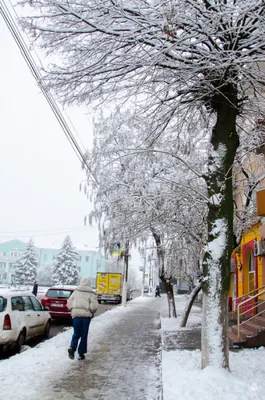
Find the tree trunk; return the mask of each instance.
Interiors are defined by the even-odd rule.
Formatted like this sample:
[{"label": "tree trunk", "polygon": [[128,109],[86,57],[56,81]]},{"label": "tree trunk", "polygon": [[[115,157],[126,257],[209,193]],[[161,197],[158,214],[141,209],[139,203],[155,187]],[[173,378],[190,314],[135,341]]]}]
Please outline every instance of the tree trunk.
[{"label": "tree trunk", "polygon": [[173,289],[173,285],[171,281],[171,279],[166,279],[164,276],[160,275],[160,278],[163,283],[165,291],[167,294],[168,304],[168,308],[169,318],[173,317],[176,318],[178,318],[177,317],[174,294]]},{"label": "tree trunk", "polygon": [[[173,290],[173,286],[171,283],[171,277],[167,277],[166,274],[164,266],[164,250],[162,246],[160,234],[154,231],[156,230],[152,229],[151,229],[156,245],[158,261],[159,269],[159,277],[163,283],[165,290],[166,294],[167,293],[169,309],[169,319],[173,313],[173,317],[177,318],[175,302]],[[172,309],[172,314],[171,311],[171,307]]]},{"label": "tree trunk", "polygon": [[200,282],[193,290],[190,295],[186,306],[180,323],[180,327],[185,327],[193,304],[198,294],[202,288],[202,284]]},{"label": "tree trunk", "polygon": [[208,230],[208,244],[203,264],[204,277],[203,282],[203,317],[202,340],[202,368],[210,365],[229,369],[229,348],[227,336],[228,322],[228,295],[230,280],[230,260],[233,247],[233,202],[232,179],[232,168],[239,141],[236,131],[237,103],[237,90],[235,85],[228,83],[223,85],[219,82],[218,91],[213,100],[213,107],[216,112],[217,118],[212,134],[211,142],[213,150],[209,160],[209,173],[206,180],[207,184],[209,199]]}]

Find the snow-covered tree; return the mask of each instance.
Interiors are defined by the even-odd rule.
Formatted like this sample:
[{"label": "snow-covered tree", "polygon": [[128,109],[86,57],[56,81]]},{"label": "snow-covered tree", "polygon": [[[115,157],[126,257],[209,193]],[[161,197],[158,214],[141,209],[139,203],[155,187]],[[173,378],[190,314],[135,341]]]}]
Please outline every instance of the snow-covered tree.
[{"label": "snow-covered tree", "polygon": [[[261,93],[264,86],[265,20],[265,0],[135,0],[129,1],[103,0],[74,0],[70,3],[66,0],[23,0],[23,4],[28,4],[37,10],[37,18],[31,17],[23,24],[48,52],[55,52],[58,65],[52,64],[46,80],[64,102],[124,101],[132,99],[142,119],[149,124],[148,135],[142,139],[151,147],[166,131],[176,135],[185,134],[194,114],[200,112],[202,120],[207,121],[211,130],[209,141],[211,148],[209,154],[207,170],[204,174],[208,195],[208,245],[205,252],[203,289],[204,295],[204,317],[202,335],[202,366],[212,365],[229,368],[227,332],[228,294],[230,279],[230,257],[234,245],[233,220],[232,169],[239,143],[238,123],[242,122],[241,117],[252,111],[251,118],[260,113],[257,93]],[[58,55],[62,57],[62,62],[58,61]],[[199,132],[195,125],[194,132]]]},{"label": "snow-covered tree", "polygon": [[[199,197],[203,195],[205,187],[190,170],[201,169],[205,159],[192,142],[180,138],[164,137],[152,146],[152,151],[138,151],[142,140],[142,130],[146,130],[144,123],[140,124],[137,116],[128,111],[124,113],[116,112],[106,118],[100,117],[95,129],[95,140],[92,154],[88,155],[88,161],[97,183],[93,188],[95,209],[91,215],[100,221],[100,228],[105,246],[111,249],[114,243],[121,241],[123,237],[139,244],[150,235],[154,237],[159,263],[159,276],[165,286],[166,293],[173,299],[173,288],[169,281],[176,276],[177,266],[181,264],[184,249],[180,247],[178,252],[173,255],[172,248],[176,248],[175,243],[190,235],[189,241],[196,241],[202,245],[206,233],[202,236],[203,218],[206,210],[205,203],[206,197],[204,192],[204,208],[200,206]],[[198,268],[198,259],[189,265],[193,271]],[[186,163],[179,157],[185,153],[186,157]],[[199,249],[199,245],[193,246],[192,250]],[[197,218],[198,212],[202,214]]]},{"label": "snow-covered tree", "polygon": [[79,254],[75,250],[72,243],[70,236],[66,236],[63,243],[61,248],[58,252],[55,259],[52,278],[54,284],[59,285],[57,284],[64,285],[74,285],[78,284],[79,276],[77,261],[79,258]]},{"label": "snow-covered tree", "polygon": [[53,268],[53,264],[48,264],[50,265],[45,265],[41,267],[38,268],[37,275],[37,280],[40,286],[41,285],[46,286],[50,286],[52,283]]},{"label": "snow-covered tree", "polygon": [[32,285],[36,279],[37,273],[38,260],[37,255],[35,251],[34,244],[32,238],[28,243],[26,247],[21,256],[15,264],[15,273],[13,279],[15,284],[22,285]]}]

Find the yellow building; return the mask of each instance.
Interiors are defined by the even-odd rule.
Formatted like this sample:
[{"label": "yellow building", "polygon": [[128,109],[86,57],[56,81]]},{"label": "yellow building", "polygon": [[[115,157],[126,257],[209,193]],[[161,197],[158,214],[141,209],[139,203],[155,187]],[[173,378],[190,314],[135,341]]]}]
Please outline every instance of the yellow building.
[{"label": "yellow building", "polygon": [[[235,217],[235,232],[239,240],[239,244],[232,254],[231,266],[230,305],[232,308],[232,300],[234,300],[234,309],[236,305],[236,298],[241,297],[240,301],[244,300],[241,296],[247,298],[261,291],[265,283],[265,167],[264,146],[260,145],[255,150],[246,155],[240,155],[240,161],[234,169],[234,198],[236,206]],[[265,119],[257,119],[257,126],[263,130],[265,127]]]}]

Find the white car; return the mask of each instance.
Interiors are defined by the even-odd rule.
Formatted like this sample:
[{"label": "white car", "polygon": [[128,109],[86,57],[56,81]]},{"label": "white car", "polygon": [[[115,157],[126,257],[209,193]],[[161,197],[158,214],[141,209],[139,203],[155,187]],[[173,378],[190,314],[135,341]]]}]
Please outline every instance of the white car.
[{"label": "white car", "polygon": [[6,289],[0,289],[0,349],[2,350],[5,345],[15,345],[17,351],[19,352],[23,344],[29,339],[37,336],[41,336],[48,338],[51,325],[51,317],[49,311],[44,307],[40,303],[37,299],[31,292],[18,290]]}]

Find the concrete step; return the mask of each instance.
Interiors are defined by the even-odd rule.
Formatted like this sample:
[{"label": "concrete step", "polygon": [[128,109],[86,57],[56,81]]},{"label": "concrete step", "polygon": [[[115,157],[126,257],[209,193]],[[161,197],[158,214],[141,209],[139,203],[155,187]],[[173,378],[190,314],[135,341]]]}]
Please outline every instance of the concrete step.
[{"label": "concrete step", "polygon": [[248,329],[247,330],[252,332],[254,337],[255,336],[258,335],[260,331],[265,330],[265,326],[262,322],[258,321],[255,319],[248,321],[247,323],[246,321],[242,327],[244,327],[244,329]]},{"label": "concrete step", "polygon": [[237,334],[231,331],[231,332],[228,333],[229,347],[232,348],[236,346],[244,346],[244,345],[246,342],[245,338],[243,341],[242,339],[238,340]]},{"label": "concrete step", "polygon": [[265,327],[265,316],[261,315],[256,317],[252,320],[256,322],[254,323],[259,323],[264,329]]},{"label": "concrete step", "polygon": [[[240,329],[240,336],[241,340],[247,340],[247,338],[254,337],[258,335],[256,334],[254,334],[251,330],[247,329],[246,328],[241,326]],[[234,326],[230,328],[232,333],[236,335],[237,337],[237,326]]]}]

